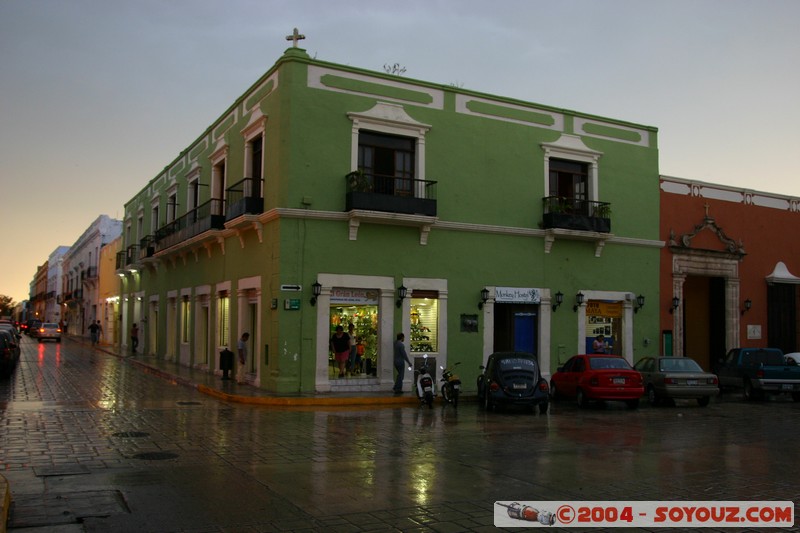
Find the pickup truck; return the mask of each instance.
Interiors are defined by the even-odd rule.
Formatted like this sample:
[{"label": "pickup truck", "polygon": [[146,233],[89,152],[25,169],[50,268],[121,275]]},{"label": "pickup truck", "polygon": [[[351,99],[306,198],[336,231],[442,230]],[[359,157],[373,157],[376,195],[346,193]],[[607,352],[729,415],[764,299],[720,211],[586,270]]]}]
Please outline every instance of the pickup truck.
[{"label": "pickup truck", "polygon": [[794,401],[800,401],[800,366],[789,364],[780,349],[774,348],[736,348],[729,351],[725,358],[721,360],[716,369],[721,389],[742,389],[745,400],[752,400],[762,398],[767,394],[790,393]]}]

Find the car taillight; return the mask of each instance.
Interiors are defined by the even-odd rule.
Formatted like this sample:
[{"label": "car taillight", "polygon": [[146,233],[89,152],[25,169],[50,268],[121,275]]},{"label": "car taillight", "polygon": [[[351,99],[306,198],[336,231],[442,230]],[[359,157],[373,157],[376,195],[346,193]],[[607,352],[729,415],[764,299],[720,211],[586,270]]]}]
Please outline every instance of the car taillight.
[{"label": "car taillight", "polygon": [[44,333],[45,329],[44,331],[44,328],[40,328],[39,331],[40,333]]},{"label": "car taillight", "polygon": [[540,391],[547,392],[548,392],[549,388],[547,382],[543,380],[539,382],[539,387]]},{"label": "car taillight", "polygon": [[498,391],[500,388],[498,383],[494,382],[492,382],[489,387],[490,390],[493,391]]},{"label": "car taillight", "polygon": [[677,384],[677,380],[674,378],[665,378],[665,383],[671,385]]},{"label": "car taillight", "polygon": [[756,373],[756,377],[761,378],[765,377],[764,376],[764,372],[763,369],[758,369]]},{"label": "car taillight", "polygon": [[707,383],[712,385],[716,385],[718,384],[718,380],[716,376],[707,379]]}]

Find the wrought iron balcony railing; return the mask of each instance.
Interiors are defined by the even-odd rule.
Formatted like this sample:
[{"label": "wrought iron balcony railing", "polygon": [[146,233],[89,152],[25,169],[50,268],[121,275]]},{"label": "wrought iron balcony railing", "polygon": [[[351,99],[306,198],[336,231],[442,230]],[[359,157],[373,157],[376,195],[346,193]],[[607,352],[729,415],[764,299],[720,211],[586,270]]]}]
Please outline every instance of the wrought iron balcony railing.
[{"label": "wrought iron balcony railing", "polygon": [[245,178],[227,189],[226,212],[226,220],[231,220],[245,214],[259,214],[263,212],[264,204],[262,194],[263,180],[251,178]]},{"label": "wrought iron balcony railing", "polygon": [[346,210],[350,211],[355,209],[436,216],[437,208],[437,181],[423,180],[365,173],[361,171],[355,171],[346,175],[347,184],[346,205]]},{"label": "wrought iron balcony railing", "polygon": [[606,202],[589,201],[584,199],[553,196],[543,198],[543,225],[544,229],[556,228],[604,233],[611,233],[611,204]]},{"label": "wrought iron balcony railing", "polygon": [[212,199],[173,221],[158,229],[155,234],[155,252],[167,249],[211,229],[224,229],[225,216],[224,209],[224,199]]}]

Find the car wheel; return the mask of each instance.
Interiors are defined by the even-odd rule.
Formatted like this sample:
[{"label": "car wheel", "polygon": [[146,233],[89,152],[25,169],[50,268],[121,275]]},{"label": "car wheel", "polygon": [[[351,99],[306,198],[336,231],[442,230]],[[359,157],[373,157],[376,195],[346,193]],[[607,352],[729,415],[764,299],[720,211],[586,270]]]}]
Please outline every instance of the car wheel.
[{"label": "car wheel", "polygon": [[743,385],[743,395],[745,400],[750,401],[754,401],[756,398],[756,392],[752,386],[751,382],[746,379]]},{"label": "car wheel", "polygon": [[549,406],[549,402],[543,402],[539,403],[539,413],[542,414],[546,414],[548,411]]},{"label": "car wheel", "polygon": [[576,396],[576,401],[578,406],[582,408],[584,408],[588,406],[588,399],[585,395],[582,389],[577,389]]},{"label": "car wheel", "polygon": [[656,393],[655,388],[651,385],[649,385],[647,389],[647,394],[648,402],[653,406],[657,406],[659,403],[659,399]]},{"label": "car wheel", "polygon": [[703,396],[705,397],[698,398],[697,401],[698,405],[702,407],[706,407],[710,402],[710,397],[708,396]]},{"label": "car wheel", "polygon": [[558,395],[555,383],[551,381],[550,386],[550,395],[552,399],[557,399]]},{"label": "car wheel", "polygon": [[632,400],[628,400],[627,399],[626,404],[629,409],[634,409],[638,408],[639,404],[639,399],[634,399]]}]

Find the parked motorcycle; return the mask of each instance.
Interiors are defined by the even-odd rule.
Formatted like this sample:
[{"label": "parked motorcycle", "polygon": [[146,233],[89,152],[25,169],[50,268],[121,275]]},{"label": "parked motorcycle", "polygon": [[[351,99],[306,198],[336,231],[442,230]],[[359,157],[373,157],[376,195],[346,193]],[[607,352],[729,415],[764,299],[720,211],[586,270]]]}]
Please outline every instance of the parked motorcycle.
[{"label": "parked motorcycle", "polygon": [[420,402],[426,404],[431,410],[433,406],[434,390],[434,381],[428,368],[429,364],[427,359],[427,355],[425,355],[421,366],[414,371],[415,376],[416,390],[417,396],[420,400]]},{"label": "parked motorcycle", "polygon": [[451,368],[439,367],[442,369],[441,388],[442,396],[445,401],[453,404],[453,406],[457,408],[461,385],[461,381],[458,375],[454,373],[456,367],[461,363],[457,362]]}]

